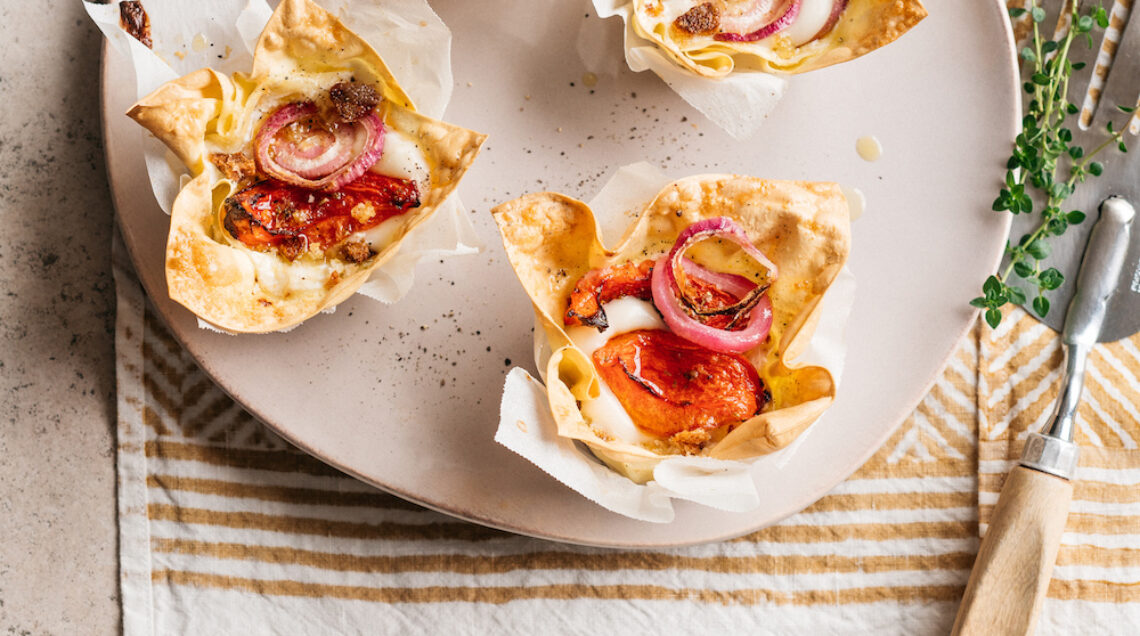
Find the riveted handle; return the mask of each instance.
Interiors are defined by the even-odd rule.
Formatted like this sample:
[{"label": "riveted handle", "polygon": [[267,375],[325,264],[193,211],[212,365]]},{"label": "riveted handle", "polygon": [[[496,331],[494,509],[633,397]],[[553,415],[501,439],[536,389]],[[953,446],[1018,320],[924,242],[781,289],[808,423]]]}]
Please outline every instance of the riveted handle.
[{"label": "riveted handle", "polygon": [[1039,611],[1050,580],[1071,502],[1073,487],[1070,481],[1019,465],[1014,467],[1007,478],[972,571],[952,632],[954,636],[1031,635],[1036,627]]}]

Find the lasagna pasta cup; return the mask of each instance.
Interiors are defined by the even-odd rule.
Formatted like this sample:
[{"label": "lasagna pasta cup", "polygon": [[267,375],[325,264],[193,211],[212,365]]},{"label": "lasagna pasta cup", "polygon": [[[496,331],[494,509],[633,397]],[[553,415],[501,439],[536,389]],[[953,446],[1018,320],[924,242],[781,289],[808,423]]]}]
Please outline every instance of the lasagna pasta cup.
[{"label": "lasagna pasta cup", "polygon": [[286,329],[351,296],[378,267],[395,255],[405,235],[432,215],[452,192],[476,155],[484,135],[420,115],[376,52],[332,15],[308,0],[282,0],[258,40],[251,72],[226,76],[206,67],[163,86],[134,105],[127,114],[164,142],[193,173],[174,201],[166,254],[166,274],[170,296],[210,324],[236,332],[266,332]]},{"label": "lasagna pasta cup", "polygon": [[787,446],[830,406],[837,387],[829,369],[797,364],[793,361],[810,343],[823,296],[846,262],[850,242],[849,213],[844,195],[836,184],[769,180],[731,175],[706,175],[672,182],[645,207],[614,250],[602,245],[593,212],[584,203],[556,193],[531,194],[493,209],[510,263],[529,296],[552,353],[545,366],[546,392],[560,436],[581,441],[607,465],[638,483],[650,481],[656,464],[669,456],[694,455],[730,460],[754,458]]},{"label": "lasagna pasta cup", "polygon": [[680,65],[701,76],[722,77],[736,69],[795,74],[813,70],[859,57],[895,40],[925,17],[927,13],[919,0],[632,0],[632,25],[637,34],[655,43]]}]

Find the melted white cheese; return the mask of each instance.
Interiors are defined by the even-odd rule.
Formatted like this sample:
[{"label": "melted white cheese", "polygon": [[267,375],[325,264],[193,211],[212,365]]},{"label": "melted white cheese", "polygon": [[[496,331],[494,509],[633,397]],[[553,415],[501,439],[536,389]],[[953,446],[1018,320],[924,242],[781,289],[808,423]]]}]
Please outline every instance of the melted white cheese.
[{"label": "melted white cheese", "polygon": [[419,186],[421,194],[427,191],[429,185],[430,173],[427,160],[423,150],[415,140],[409,136],[390,128],[386,127],[382,155],[369,170],[385,176],[415,180]]},{"label": "melted white cheese", "polygon": [[781,33],[788,37],[793,45],[799,46],[807,42],[817,34],[823,27],[829,18],[834,4],[834,0],[802,0],[799,13],[795,21]]},{"label": "melted white cheese", "polygon": [[[651,302],[629,297],[623,297],[605,304],[605,311],[609,325],[607,331],[599,332],[596,328],[583,326],[567,328],[567,334],[576,347],[592,359],[592,354],[614,336],[641,329],[668,329]],[[619,399],[599,376],[600,394],[597,399],[582,401],[581,413],[594,427],[611,435],[615,438],[633,444],[650,441],[656,439],[639,430],[621,405]]]},{"label": "melted white cheese", "polygon": [[[406,134],[386,127],[382,154],[379,160],[370,168],[372,172],[386,176],[416,181],[421,196],[430,189],[430,173],[425,152],[415,140]],[[373,250],[378,252],[390,245],[403,225],[401,215],[387,219],[376,226],[353,235],[350,240],[364,239]]]}]

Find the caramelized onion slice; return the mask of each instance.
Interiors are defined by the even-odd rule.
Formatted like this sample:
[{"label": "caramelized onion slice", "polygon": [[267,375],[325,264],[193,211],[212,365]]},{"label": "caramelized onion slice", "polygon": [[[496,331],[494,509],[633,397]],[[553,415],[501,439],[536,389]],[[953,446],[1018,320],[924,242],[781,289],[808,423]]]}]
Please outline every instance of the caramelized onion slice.
[{"label": "caramelized onion slice", "polygon": [[281,107],[268,118],[258,131],[255,141],[255,153],[258,166],[262,172],[285,183],[313,190],[335,191],[358,178],[379,159],[383,151],[384,125],[375,112],[352,122],[336,122],[316,127],[298,141],[281,134],[286,127],[307,117],[316,118],[319,111],[313,102],[294,102]]},{"label": "caramelized onion slice", "polygon": [[737,42],[755,42],[771,36],[789,27],[799,15],[802,0],[785,0],[781,3],[770,0],[756,0],[748,10],[739,16],[721,18],[721,28],[726,30],[713,36],[716,41]]}]

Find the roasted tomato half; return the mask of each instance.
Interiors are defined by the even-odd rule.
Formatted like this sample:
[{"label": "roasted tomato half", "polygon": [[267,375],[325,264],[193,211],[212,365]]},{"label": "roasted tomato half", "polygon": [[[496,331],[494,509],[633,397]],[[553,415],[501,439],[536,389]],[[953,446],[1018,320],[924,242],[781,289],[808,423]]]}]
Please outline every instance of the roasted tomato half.
[{"label": "roasted tomato half", "polygon": [[[420,205],[418,187],[414,181],[383,176],[366,171],[361,177],[334,192],[315,191],[287,184],[271,179],[257,183],[228,197],[223,204],[223,225],[230,234],[252,249],[276,249],[284,257],[292,261],[314,244],[324,250],[339,243],[353,233],[371,228],[388,219]],[[358,262],[371,256],[370,251],[354,246],[343,251],[342,257]]]},{"label": "roasted tomato half", "polygon": [[639,263],[629,262],[589,271],[576,284],[569,301],[569,305],[564,316],[564,324],[571,326],[587,325],[595,327],[602,331],[608,328],[608,322],[602,304],[624,296],[633,296],[643,300],[648,300],[652,297],[651,282],[654,261],[646,260]]},{"label": "roasted tomato half", "polygon": [[758,414],[768,400],[768,393],[755,368],[743,356],[714,352],[666,331],[656,330],[639,330],[615,336],[593,354],[594,365],[633,421],[642,431],[667,439],[679,433],[711,430],[727,424],[739,423]]}]

